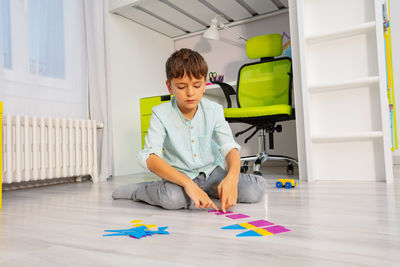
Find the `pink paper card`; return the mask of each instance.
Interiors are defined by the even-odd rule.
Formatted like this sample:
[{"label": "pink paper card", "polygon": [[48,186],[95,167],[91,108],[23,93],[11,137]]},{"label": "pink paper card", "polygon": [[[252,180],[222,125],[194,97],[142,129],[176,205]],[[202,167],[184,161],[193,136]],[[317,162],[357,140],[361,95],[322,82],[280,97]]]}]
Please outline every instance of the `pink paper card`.
[{"label": "pink paper card", "polygon": [[235,214],[231,215],[226,215],[226,217],[233,219],[238,219],[250,217],[250,216],[242,214]]},{"label": "pink paper card", "polygon": [[254,226],[259,227],[272,225],[275,224],[265,220],[257,220],[255,221],[247,222],[250,224]]},{"label": "pink paper card", "polygon": [[230,214],[234,212],[231,211],[226,211],[225,213],[221,211],[214,213],[216,215]]},{"label": "pink paper card", "polygon": [[279,225],[274,225],[276,226],[272,226],[263,228],[264,229],[271,233],[276,234],[282,233],[286,232],[291,231],[291,230]]}]

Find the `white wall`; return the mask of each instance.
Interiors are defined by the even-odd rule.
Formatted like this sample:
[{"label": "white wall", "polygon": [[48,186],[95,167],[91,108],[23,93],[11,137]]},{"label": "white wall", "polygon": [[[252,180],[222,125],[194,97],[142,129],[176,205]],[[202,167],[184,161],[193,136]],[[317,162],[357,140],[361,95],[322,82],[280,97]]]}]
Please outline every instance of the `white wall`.
[{"label": "white wall", "polygon": [[[184,47],[193,49],[201,53],[207,62],[209,67],[209,71],[214,71],[220,74],[225,74],[225,82],[236,81],[238,71],[241,65],[250,62],[245,51],[245,43],[239,40],[226,30],[221,30],[220,33],[221,40],[217,41],[204,39],[199,35],[175,41],[175,49],[185,48]],[[290,34],[289,17],[287,13],[260,20],[232,27],[232,29],[247,38],[250,38],[255,36],[273,33],[281,33],[285,32]],[[275,133],[275,149],[271,151],[271,154],[281,154],[297,158],[296,130],[294,121],[281,123],[283,128],[282,133]],[[243,143],[244,139],[251,133],[251,131],[237,138],[237,140],[242,146],[242,155],[252,155],[258,153],[258,139],[256,134],[247,144]],[[249,127],[243,124],[230,124],[234,133]],[[268,140],[267,142],[267,150],[268,148]]]},{"label": "white wall", "polygon": [[136,155],[141,148],[140,113],[139,99],[145,96],[154,95],[166,94],[164,65],[166,60],[173,51],[173,41],[167,37],[120,16],[108,13],[107,15],[108,31],[107,37],[108,51],[109,86],[111,90],[111,105],[113,125],[113,133],[114,175],[123,175],[143,172],[143,169],[137,164]]},{"label": "white wall", "polygon": [[[400,138],[400,63],[400,5],[400,1],[396,0],[392,0],[390,3],[390,13],[391,25],[392,47],[393,71],[394,91],[395,89],[396,114],[397,122],[398,138]],[[394,157],[394,164],[400,164],[400,149],[393,152]]]}]

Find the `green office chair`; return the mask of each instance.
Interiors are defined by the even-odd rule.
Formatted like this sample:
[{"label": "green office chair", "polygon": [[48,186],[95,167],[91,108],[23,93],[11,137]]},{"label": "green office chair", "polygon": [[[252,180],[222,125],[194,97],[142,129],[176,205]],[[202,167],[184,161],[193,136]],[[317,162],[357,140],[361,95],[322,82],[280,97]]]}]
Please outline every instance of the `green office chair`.
[{"label": "green office chair", "polygon": [[[289,157],[278,155],[271,155],[266,152],[265,143],[265,133],[269,133],[269,148],[274,149],[274,141],[273,136],[274,132],[281,132],[283,127],[276,122],[286,121],[295,119],[295,115],[291,97],[292,93],[292,66],[291,59],[287,57],[277,58],[282,52],[282,38],[280,34],[271,34],[254,37],[248,40],[246,44],[246,51],[249,58],[252,59],[260,58],[260,61],[246,64],[241,67],[238,74],[237,87],[237,93],[229,84],[218,82],[213,82],[220,86],[225,96],[228,106],[224,111],[225,119],[231,123],[244,123],[252,125],[246,129],[235,134],[236,137],[253,129],[255,130],[243,141],[246,143],[259,131],[259,152],[257,155],[241,157],[243,164],[241,168],[241,172],[247,172],[249,161],[254,161],[253,170],[254,174],[261,175],[260,168],[262,163],[268,160],[287,160],[287,174],[293,174],[294,168],[293,163],[298,164],[296,159]],[[230,95],[236,95],[237,103],[238,108],[232,108]]]}]

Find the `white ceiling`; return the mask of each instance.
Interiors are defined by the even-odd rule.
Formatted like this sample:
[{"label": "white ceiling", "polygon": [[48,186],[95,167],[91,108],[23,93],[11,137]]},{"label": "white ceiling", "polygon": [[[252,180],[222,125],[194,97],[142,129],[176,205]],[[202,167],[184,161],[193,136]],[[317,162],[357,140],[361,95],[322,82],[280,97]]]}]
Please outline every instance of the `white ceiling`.
[{"label": "white ceiling", "polygon": [[110,0],[110,12],[120,15],[170,37],[174,38],[205,30],[209,26],[211,19],[219,15],[218,19],[223,23],[228,24],[252,18],[256,18],[288,7],[288,0],[121,0]]}]

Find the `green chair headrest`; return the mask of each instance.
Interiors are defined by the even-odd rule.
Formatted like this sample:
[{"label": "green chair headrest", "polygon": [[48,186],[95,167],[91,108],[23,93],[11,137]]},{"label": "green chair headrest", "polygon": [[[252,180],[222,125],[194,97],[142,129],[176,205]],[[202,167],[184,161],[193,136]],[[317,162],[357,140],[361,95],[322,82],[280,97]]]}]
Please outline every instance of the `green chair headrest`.
[{"label": "green chair headrest", "polygon": [[278,56],[282,54],[282,36],[279,34],[269,34],[267,35],[263,35],[254,37],[249,39],[246,44],[246,50],[247,56],[251,59],[255,59],[265,57],[274,57]]}]

